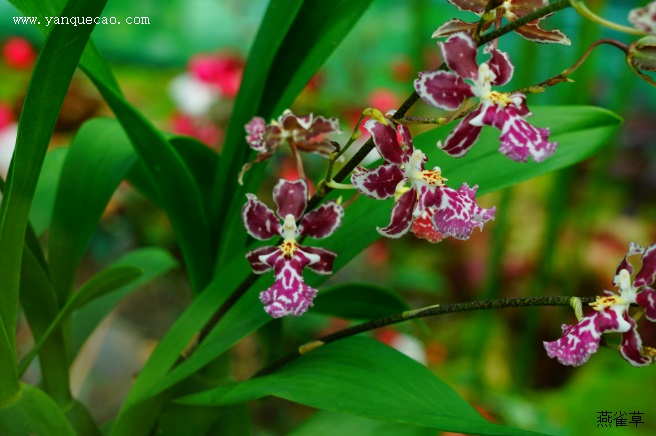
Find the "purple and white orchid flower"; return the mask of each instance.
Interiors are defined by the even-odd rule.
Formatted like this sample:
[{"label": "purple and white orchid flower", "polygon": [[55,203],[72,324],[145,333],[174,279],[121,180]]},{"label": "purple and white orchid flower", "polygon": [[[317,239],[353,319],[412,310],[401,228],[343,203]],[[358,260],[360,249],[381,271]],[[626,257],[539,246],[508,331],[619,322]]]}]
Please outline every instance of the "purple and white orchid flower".
[{"label": "purple and white orchid flower", "polygon": [[[651,321],[656,321],[656,291],[650,287],[656,279],[656,243],[646,249],[635,243],[631,243],[627,254],[617,267],[613,283],[619,288],[619,295],[605,290],[605,297],[598,297],[594,303],[589,303],[596,311],[585,317],[576,325],[562,325],[563,337],[555,341],[543,343],[548,355],[557,358],[559,362],[565,365],[578,366],[586,362],[598,349],[602,333],[615,332],[623,333],[619,350],[623,358],[635,367],[650,365],[654,359],[654,350],[642,346],[642,341],[637,331],[637,324],[629,315],[630,304],[636,303],[644,309],[646,318]],[[631,255],[642,254],[642,268],[635,276],[632,283],[631,276],[635,269],[628,260]]]},{"label": "purple and white orchid flower", "polygon": [[[566,45],[571,45],[569,38],[558,30],[545,30],[540,25],[540,21],[548,15],[537,20],[528,23],[514,30],[517,34],[530,41],[540,43],[558,43]],[[498,17],[503,16],[510,22],[517,20],[539,9],[549,5],[548,0],[507,0],[499,2],[499,7],[494,8]],[[451,35],[458,32],[466,32],[472,35],[478,25],[478,21],[470,23],[457,19],[451,19],[434,31],[432,37],[437,38]],[[447,0],[461,11],[471,11],[481,17],[484,13],[489,0]],[[483,31],[488,29],[494,20],[492,19],[483,26]]]},{"label": "purple and white orchid flower", "polygon": [[[311,306],[317,290],[305,284],[302,275],[303,268],[307,267],[319,274],[331,274],[336,253],[322,248],[302,246],[295,241],[301,235],[319,239],[329,237],[341,224],[344,212],[342,207],[332,200],[303,216],[308,200],[308,187],[306,181],[302,179],[292,182],[281,179],[273,189],[273,198],[277,208],[275,213],[252,194],[247,194],[248,202],[242,207],[242,219],[247,232],[253,237],[259,240],[266,240],[278,236],[284,238],[280,246],[264,246],[248,252],[246,256],[255,274],[262,274],[273,269],[275,278],[274,284],[258,296],[268,314],[275,318],[289,315],[300,316]],[[301,218],[300,225],[295,223]]]},{"label": "purple and white orchid flower", "polygon": [[628,16],[628,20],[638,29],[653,35],[656,35],[656,1],[652,1],[642,8],[636,8],[631,10]]},{"label": "purple and white orchid flower", "polygon": [[246,140],[250,147],[258,153],[255,160],[244,165],[239,176],[240,184],[245,172],[255,163],[264,161],[270,158],[276,150],[286,142],[290,145],[294,153],[301,151],[318,154],[327,159],[335,148],[332,144],[324,135],[332,133],[340,133],[338,118],[325,118],[311,114],[303,116],[294,115],[290,110],[285,110],[279,118],[268,124],[262,117],[255,117],[244,127],[247,133]]},{"label": "purple and white orchid flower", "polygon": [[[432,170],[424,170],[426,156],[419,150],[413,148],[411,137],[407,126],[401,125],[393,126],[391,119],[385,124],[371,118],[365,124],[365,128],[371,135],[378,151],[386,163],[372,170],[357,168],[350,180],[357,190],[368,197],[381,200],[395,197],[395,204],[392,210],[390,223],[386,228],[376,228],[384,236],[391,238],[399,238],[410,230],[416,218],[431,219],[435,230],[445,237],[450,236],[459,239],[468,239],[475,227],[482,229],[483,224],[494,217],[495,208],[483,209],[477,205],[474,198],[477,186],[470,188],[465,182],[457,191],[444,185],[446,179],[442,177],[440,168],[436,167]],[[430,234],[427,239],[437,239],[437,234]],[[411,187],[405,187],[409,181]],[[420,237],[426,237],[424,232]]]},{"label": "purple and white orchid flower", "polygon": [[492,90],[492,86],[505,85],[512,77],[514,68],[507,54],[489,46],[490,60],[478,66],[476,61],[477,47],[473,39],[463,32],[452,36],[445,42],[439,44],[444,60],[452,72],[440,71],[419,73],[419,78],[413,83],[420,97],[430,105],[447,110],[457,110],[468,98],[477,97],[481,104],[461,120],[444,142],[438,142],[437,146],[451,156],[460,157],[466,154],[479,137],[482,126],[493,126],[501,131],[499,151],[511,159],[517,161],[526,162],[529,155],[536,163],[542,161],[554,153],[557,143],[548,141],[550,130],[533,126],[524,120],[532,115],[525,103],[526,95],[520,92],[504,93]]}]

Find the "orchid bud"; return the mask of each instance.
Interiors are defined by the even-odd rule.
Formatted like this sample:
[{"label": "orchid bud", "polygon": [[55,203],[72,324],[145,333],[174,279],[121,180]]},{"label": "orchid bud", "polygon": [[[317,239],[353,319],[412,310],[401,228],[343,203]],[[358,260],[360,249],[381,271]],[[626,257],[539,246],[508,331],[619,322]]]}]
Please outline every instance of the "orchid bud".
[{"label": "orchid bud", "polygon": [[627,53],[626,59],[628,64],[630,65],[646,71],[656,71],[656,36],[647,36],[631,44]]}]

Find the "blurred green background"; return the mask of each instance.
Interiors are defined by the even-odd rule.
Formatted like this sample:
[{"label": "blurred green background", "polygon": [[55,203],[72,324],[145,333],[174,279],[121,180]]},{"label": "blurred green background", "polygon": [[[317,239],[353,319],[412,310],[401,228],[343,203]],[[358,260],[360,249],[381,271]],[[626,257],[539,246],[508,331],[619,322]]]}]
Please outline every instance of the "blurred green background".
[{"label": "blurred green background", "polygon": [[[550,104],[592,104],[618,112],[626,120],[616,136],[599,155],[581,164],[481,198],[479,205],[497,208],[496,219],[466,242],[449,240],[434,246],[409,236],[399,240],[379,240],[329,282],[355,281],[381,284],[399,293],[413,307],[509,296],[558,295],[594,296],[611,287],[614,270],[631,240],[646,246],[656,241],[656,91],[628,70],[620,50],[602,45],[572,77],[576,83],[560,85],[528,98],[529,107]],[[575,323],[573,311],[563,308],[541,308],[532,310],[509,309],[491,313],[452,315],[426,321],[429,331],[410,324],[397,329],[414,335],[422,342],[430,368],[493,421],[552,434],[646,435],[656,433],[656,405],[651,395],[656,384],[654,367],[635,369],[623,361],[616,351],[602,349],[580,368],[566,368],[546,356],[541,341],[558,339],[562,323]],[[177,109],[167,89],[195,54],[221,52],[245,59],[267,3],[263,0],[226,1],[218,0],[110,0],[104,16],[149,16],[150,25],[98,25],[92,37],[111,64],[127,98],[161,129],[173,132]],[[416,72],[439,66],[439,51],[430,33],[453,16],[473,22],[475,15],[459,12],[444,0],[377,0],[295,103],[296,113],[312,112],[341,118],[342,131],[350,132],[361,109],[373,105],[384,111],[396,107],[411,93]],[[101,422],[113,416],[133,377],[158,339],[191,299],[183,271],[177,271],[128,298],[101,327],[74,367],[74,389]],[[169,223],[160,211],[127,185],[117,192],[98,230],[78,278],[80,282],[135,245],[163,245],[177,252]],[[542,81],[571,66],[591,42],[604,36],[631,43],[633,38],[582,20],[573,10],[565,10],[542,22],[545,28],[559,28],[571,38],[573,46],[535,45],[513,33],[500,39],[499,48],[508,52],[516,67],[514,79],[504,89],[519,89]],[[344,323],[310,312],[301,318],[277,321],[264,333],[247,338],[233,350],[235,377],[242,379],[255,373],[269,347],[291,348]],[[76,78],[61,117],[69,117],[54,133],[52,148],[68,144],[78,125],[91,115],[112,116],[81,72]],[[313,413],[310,409],[272,398],[252,405],[256,435],[285,434]],[[17,117],[32,69],[11,67],[5,58],[0,65],[0,103],[11,107]],[[39,49],[43,39],[29,26],[10,23],[16,13],[8,2],[0,3],[0,42],[19,35]],[[644,1],[587,1],[587,5],[606,18],[624,25],[629,9],[644,5]],[[602,411],[616,413],[642,412],[642,425],[605,428],[596,425]],[[639,327],[645,345],[656,345],[656,326],[643,320]],[[225,98],[214,121],[219,130],[226,129],[231,101]],[[286,157],[271,161],[271,180],[290,171]],[[420,102],[412,110],[411,115],[434,115],[434,110]],[[268,342],[273,329],[286,331],[285,340],[274,345]],[[325,169],[322,161],[311,161],[311,172],[317,181]],[[22,325],[22,351],[28,350],[32,340],[26,325]],[[418,429],[398,428],[399,434],[417,434]],[[39,380],[36,366],[28,375],[33,383]],[[362,433],[370,425],[353,423]],[[220,139],[210,146],[220,149]]]}]

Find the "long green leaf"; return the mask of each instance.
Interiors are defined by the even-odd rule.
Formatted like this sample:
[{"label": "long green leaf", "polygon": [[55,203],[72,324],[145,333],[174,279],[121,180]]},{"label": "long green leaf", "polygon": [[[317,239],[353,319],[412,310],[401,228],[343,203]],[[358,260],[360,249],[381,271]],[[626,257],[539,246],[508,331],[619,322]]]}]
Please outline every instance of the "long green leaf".
[{"label": "long green leaf", "polygon": [[137,159],[128,138],[115,120],[96,118],[84,124],[72,142],[61,173],[51,223],[49,245],[50,273],[60,304],[64,303],[72,289],[77,269],[109,200],[121,181]]},{"label": "long green leaf", "polygon": [[7,435],[51,435],[72,436],[76,434],[71,426],[52,399],[35,387],[21,384],[20,389],[15,397],[6,402],[0,403],[0,434]]},{"label": "long green leaf", "polygon": [[423,366],[393,349],[369,338],[354,337],[321,347],[288,364],[273,374],[183,397],[177,402],[193,405],[213,406],[237,404],[272,395],[320,409],[352,414],[364,417],[394,422],[424,426],[446,431],[492,435],[535,434],[528,432],[491,424],[454,391]]},{"label": "long green leaf", "polygon": [[42,169],[36,189],[29,217],[31,223],[34,229],[35,235],[41,236],[50,225],[52,217],[57,190],[62,169],[69,149],[65,147],[59,147],[47,153]]},{"label": "long green leaf", "polygon": [[369,419],[351,415],[327,411],[319,411],[306,420],[289,434],[291,436],[331,436],[336,434],[366,436],[376,436],[380,435],[391,436],[435,436],[435,430],[430,428],[414,426]]},{"label": "long green leaf", "polygon": [[[0,286],[0,315],[9,341],[10,353],[15,355],[15,332],[23,243],[30,207],[51,134],[70,81],[94,25],[79,26],[55,26],[47,39],[35,66],[25,99],[18,128],[16,147],[10,168],[5,193],[0,210]],[[106,1],[70,0],[61,14],[67,16],[100,16]],[[0,384],[0,401],[14,395],[18,387],[15,381]],[[7,377],[12,378],[13,372],[9,372]]]}]

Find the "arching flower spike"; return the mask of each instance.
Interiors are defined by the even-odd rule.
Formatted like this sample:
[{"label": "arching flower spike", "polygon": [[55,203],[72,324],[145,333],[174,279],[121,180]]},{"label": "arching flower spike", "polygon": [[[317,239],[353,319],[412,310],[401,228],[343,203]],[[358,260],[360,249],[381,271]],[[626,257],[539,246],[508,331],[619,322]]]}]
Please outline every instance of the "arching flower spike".
[{"label": "arching flower spike", "polygon": [[[619,288],[619,295],[605,290],[605,297],[597,297],[597,301],[590,304],[596,311],[585,317],[577,325],[562,325],[563,337],[555,341],[543,343],[548,355],[557,358],[559,362],[565,365],[578,366],[586,362],[598,349],[602,333],[616,332],[623,333],[619,350],[622,357],[634,366],[645,366],[653,363],[656,350],[642,346],[642,341],[637,331],[637,324],[629,315],[630,304],[636,303],[644,309],[646,318],[651,321],[656,321],[656,291],[650,287],[656,280],[656,243],[645,249],[635,243],[631,243],[627,254],[617,267],[613,283]],[[642,255],[642,268],[631,280],[634,269],[627,258],[638,254]]]},{"label": "arching flower spike", "polygon": [[[322,248],[302,246],[295,241],[302,234],[319,240],[329,236],[341,225],[344,212],[342,207],[333,201],[327,203],[303,216],[304,211],[307,205],[308,191],[307,183],[302,179],[292,182],[281,179],[274,188],[273,197],[277,208],[275,213],[252,194],[247,194],[248,202],[242,207],[242,219],[247,232],[253,237],[259,240],[267,240],[274,237],[283,237],[283,242],[278,246],[264,246],[248,252],[246,256],[255,274],[262,274],[273,269],[275,277],[274,285],[260,293],[260,300],[265,306],[266,312],[276,319],[286,315],[300,316],[311,306],[317,290],[305,284],[302,275],[303,268],[307,267],[319,274],[331,274],[336,253]],[[300,225],[295,223],[300,219]]]},{"label": "arching flower spike", "polygon": [[[568,37],[558,30],[547,30],[540,27],[540,21],[552,14],[550,14],[537,20],[528,23],[516,29],[515,32],[524,38],[530,41],[540,43],[558,43],[566,45],[572,44]],[[517,20],[549,4],[548,0],[508,0],[501,1],[499,6],[493,10],[504,17],[510,22]],[[434,38],[445,37],[460,32],[466,32],[471,35],[477,27],[478,22],[469,23],[458,19],[451,19],[437,29],[436,29],[432,36]],[[462,11],[470,11],[482,17],[485,10],[488,0],[447,0],[452,4]],[[494,20],[490,20],[482,30],[487,30]]]},{"label": "arching flower spike", "polygon": [[548,140],[550,130],[533,126],[524,120],[532,115],[525,104],[526,95],[520,92],[504,93],[492,90],[492,86],[505,85],[512,77],[514,68],[507,54],[492,47],[489,48],[490,60],[478,66],[476,61],[477,47],[474,41],[466,34],[460,33],[450,37],[445,43],[439,43],[441,51],[447,65],[453,72],[437,71],[420,73],[414,84],[416,90],[422,99],[432,106],[447,110],[456,110],[467,98],[476,97],[480,100],[480,105],[461,120],[443,144],[438,142],[438,146],[451,156],[458,157],[465,155],[479,137],[482,126],[493,126],[501,131],[499,151],[511,159],[517,161],[526,162],[529,155],[535,162],[540,162],[553,154],[557,144]]},{"label": "arching flower spike", "polygon": [[[420,237],[437,242],[442,237],[450,236],[459,239],[468,239],[475,227],[482,229],[483,224],[494,217],[495,208],[483,209],[476,204],[474,199],[477,186],[471,188],[465,183],[457,190],[447,187],[439,166],[430,171],[423,168],[427,157],[419,150],[413,148],[411,137],[407,126],[393,124],[391,120],[384,124],[374,119],[370,119],[365,124],[365,128],[371,135],[378,151],[387,163],[371,170],[358,167],[351,177],[351,181],[357,190],[368,197],[381,200],[395,197],[395,204],[392,210],[390,223],[386,228],[376,228],[384,236],[391,238],[399,238],[410,230],[415,220],[421,220],[421,225],[415,226],[414,231]],[[427,231],[425,227],[426,219],[431,221],[434,232]],[[405,187],[409,181],[411,187]]]}]

